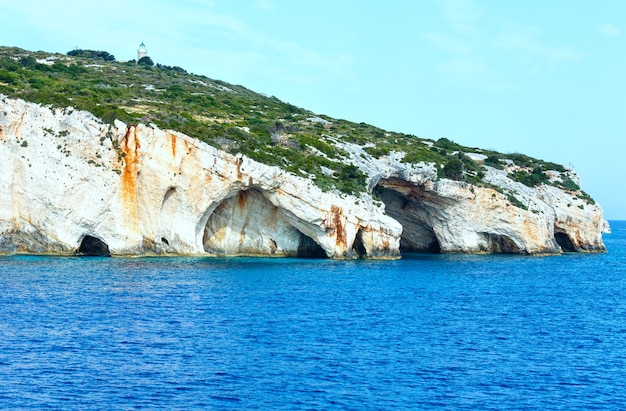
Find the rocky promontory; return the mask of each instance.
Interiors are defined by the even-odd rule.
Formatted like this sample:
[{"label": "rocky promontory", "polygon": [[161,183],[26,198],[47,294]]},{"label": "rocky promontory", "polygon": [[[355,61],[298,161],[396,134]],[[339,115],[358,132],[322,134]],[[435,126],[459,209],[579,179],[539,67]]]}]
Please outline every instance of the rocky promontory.
[{"label": "rocky promontory", "polygon": [[573,170],[543,172],[544,181],[530,186],[511,177],[519,172],[533,172],[510,161],[491,166],[484,154],[467,152],[463,154],[484,169],[480,184],[442,177],[440,164],[428,162],[406,162],[402,150],[371,156],[371,144],[336,141],[347,162],[366,177],[366,191],[347,193],[319,187],[314,176],[307,178],[273,165],[267,165],[241,154],[232,154],[178,132],[143,124],[127,124],[117,120],[108,124],[89,113],[71,108],[55,108],[0,95],[0,253],[31,253],[117,255],[254,255],[344,258],[398,258],[402,251],[485,253],[554,254],[566,252],[605,251],[601,235],[603,224],[601,207],[575,188],[580,181]]}]

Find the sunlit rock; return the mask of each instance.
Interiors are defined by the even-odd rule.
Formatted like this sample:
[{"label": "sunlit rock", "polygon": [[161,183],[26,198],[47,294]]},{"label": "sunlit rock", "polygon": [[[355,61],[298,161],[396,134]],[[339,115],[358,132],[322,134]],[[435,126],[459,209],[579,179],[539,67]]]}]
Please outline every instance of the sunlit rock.
[{"label": "sunlit rock", "polygon": [[[308,180],[294,176],[280,169],[226,153],[179,133],[117,122],[114,126],[103,124],[90,114],[70,109],[53,109],[3,97],[0,102],[0,161],[4,168],[0,176],[0,252],[75,254],[86,237],[99,239],[115,255],[152,254],[180,254],[191,255],[220,254],[235,255],[239,254],[342,258],[365,257],[392,258],[399,256],[400,224],[384,214],[382,206],[367,196],[361,198],[323,192]],[[358,235],[359,251],[353,249]]]},{"label": "sunlit rock", "polygon": [[[343,148],[353,156],[349,159],[368,175],[369,193],[357,197],[333,192],[322,192],[313,182],[240,155],[234,156],[177,132],[161,130],[143,125],[104,124],[92,115],[69,108],[54,109],[0,96],[0,253],[38,253],[108,255],[174,254],[195,255],[254,255],[347,258],[397,258],[401,251],[540,254],[567,251],[604,251],[601,236],[603,225],[601,208],[555,186],[541,185],[533,189],[508,179],[506,171],[487,168],[485,181],[499,190],[439,178],[432,164],[402,164],[402,153],[394,153],[383,159],[368,158],[357,146],[346,144]],[[509,192],[514,192],[519,205],[513,204]]]}]

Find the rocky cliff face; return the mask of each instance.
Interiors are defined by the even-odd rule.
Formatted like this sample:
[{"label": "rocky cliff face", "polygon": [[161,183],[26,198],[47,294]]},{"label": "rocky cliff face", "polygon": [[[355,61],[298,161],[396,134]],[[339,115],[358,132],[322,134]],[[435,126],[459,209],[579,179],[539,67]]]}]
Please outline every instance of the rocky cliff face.
[{"label": "rocky cliff face", "polygon": [[[403,251],[550,253],[565,251],[602,251],[602,209],[566,191],[545,184],[533,189],[508,179],[506,171],[489,168],[485,179],[499,190],[438,178],[433,166],[401,163],[399,154],[381,160],[369,158],[359,146],[346,145],[354,163],[369,175],[368,184],[382,201],[364,193],[358,197],[321,191],[313,182],[241,156],[233,156],[177,132],[165,131],[144,125],[104,124],[88,113],[68,109],[54,109],[0,96],[0,253],[108,254],[265,255],[343,258],[396,258]],[[513,192],[526,209],[513,205],[506,192]]]}]

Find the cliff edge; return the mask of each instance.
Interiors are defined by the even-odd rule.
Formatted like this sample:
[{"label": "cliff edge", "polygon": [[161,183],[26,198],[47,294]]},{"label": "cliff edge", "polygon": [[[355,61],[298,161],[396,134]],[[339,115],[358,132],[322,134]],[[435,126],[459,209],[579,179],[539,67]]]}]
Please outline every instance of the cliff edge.
[{"label": "cliff edge", "polygon": [[54,108],[0,95],[0,248],[0,253],[33,253],[113,255],[173,254],[192,255],[264,255],[343,258],[398,258],[402,251],[485,253],[556,254],[563,252],[605,251],[601,235],[603,224],[602,209],[591,199],[563,186],[578,179],[574,171],[544,173],[547,183],[529,186],[510,177],[524,168],[510,161],[491,167],[480,154],[465,153],[484,166],[483,185],[443,178],[435,163],[404,163],[402,151],[376,157],[370,155],[366,145],[336,141],[346,156],[346,161],[367,176],[367,192],[348,194],[333,190],[323,191],[312,178],[303,178],[276,166],[266,165],[240,154],[233,155],[178,132],[141,124],[129,125],[116,120],[113,125],[106,124],[89,113],[71,108]]}]

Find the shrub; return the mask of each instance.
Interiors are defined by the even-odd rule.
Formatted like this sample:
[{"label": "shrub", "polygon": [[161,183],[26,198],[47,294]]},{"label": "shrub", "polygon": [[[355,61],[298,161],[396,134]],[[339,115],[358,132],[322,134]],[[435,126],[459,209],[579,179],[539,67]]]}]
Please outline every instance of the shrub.
[{"label": "shrub", "polygon": [[551,162],[543,162],[543,168],[546,170],[554,170],[559,172],[562,173],[566,172],[566,170],[564,166]]},{"label": "shrub", "polygon": [[446,150],[451,151],[461,150],[463,147],[456,143],[444,137],[443,137],[439,139],[434,143],[434,146],[442,148]]},{"label": "shrub", "polygon": [[380,158],[380,157],[388,155],[390,152],[389,148],[385,147],[381,147],[376,146],[372,147],[365,147],[363,150],[370,155],[376,158]]},{"label": "shrub", "polygon": [[366,177],[363,173],[357,166],[350,164],[342,164],[335,176],[337,180],[336,183],[338,189],[342,192],[349,194],[358,193],[356,192],[362,191],[366,181]]},{"label": "shrub", "polygon": [[178,66],[170,66],[164,65],[157,63],[156,66],[157,68],[168,71],[171,71],[179,73],[185,74],[188,72],[182,68]]},{"label": "shrub", "polygon": [[133,121],[134,119],[131,115],[116,106],[109,105],[107,106],[101,106],[94,108],[93,113],[97,116],[102,119],[102,121],[108,124],[113,124],[115,119],[128,123]]},{"label": "shrub", "polygon": [[84,58],[99,59],[109,62],[115,61],[115,56],[105,51],[85,50],[80,49],[76,49],[65,53],[69,56],[82,57]]},{"label": "shrub", "polygon": [[337,157],[337,148],[334,146],[322,140],[317,136],[307,134],[299,133],[296,137],[299,142],[303,145],[308,145],[317,149],[321,152],[332,158]]},{"label": "shrub", "polygon": [[[186,93],[183,87],[177,84],[175,84],[167,88],[164,94],[165,97],[175,99],[186,97]],[[144,59],[147,57],[145,57],[140,60],[140,62]],[[139,63],[138,61],[138,64],[143,64],[145,63]]]},{"label": "shrub", "polygon": [[444,177],[450,179],[460,181],[464,181],[464,176],[463,172],[464,168],[463,163],[458,157],[454,156],[448,159],[443,168],[442,171]]},{"label": "shrub", "polygon": [[38,64],[35,59],[31,56],[24,56],[19,59],[19,64],[24,68],[35,68]]},{"label": "shrub", "polygon": [[442,155],[440,151],[434,151],[430,148],[420,143],[410,142],[407,144],[396,144],[395,147],[397,151],[405,151],[406,153],[402,161],[406,163],[431,162],[443,162],[447,161],[445,158],[445,150]]},{"label": "shrub", "polygon": [[556,183],[556,185],[570,191],[576,191],[580,190],[580,189],[579,185],[574,182],[571,178],[566,176],[562,178],[562,181]]},{"label": "shrub", "polygon": [[532,167],[536,164],[536,160],[528,156],[522,154],[516,153],[513,154],[508,154],[506,157],[511,160],[517,165],[521,167]]},{"label": "shrub", "polygon": [[532,173],[522,170],[514,172],[509,176],[515,181],[520,182],[525,185],[532,187],[536,186],[548,180],[548,176],[544,173],[541,166],[534,166]]},{"label": "shrub", "polygon": [[485,165],[490,166],[497,169],[503,169],[503,167],[498,156],[492,154],[487,157],[484,162]]},{"label": "shrub", "polygon": [[0,82],[2,82],[13,85],[17,84],[19,77],[20,76],[15,73],[4,69],[0,69]]},{"label": "shrub", "polygon": [[518,198],[511,194],[508,194],[507,197],[510,203],[519,208],[526,210],[528,210],[527,206],[518,199]]},{"label": "shrub", "polygon": [[20,65],[15,61],[13,59],[7,58],[4,58],[0,59],[0,68],[10,71],[14,72],[20,69]]},{"label": "shrub", "polygon": [[585,192],[581,190],[579,195],[578,196],[579,199],[585,200],[587,204],[592,205],[596,204],[595,203],[595,202],[591,196]]},{"label": "shrub", "polygon": [[150,66],[150,67],[154,66],[154,63],[152,59],[148,56],[145,56],[143,57],[137,61],[137,64],[141,66]]}]

